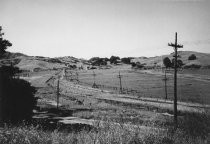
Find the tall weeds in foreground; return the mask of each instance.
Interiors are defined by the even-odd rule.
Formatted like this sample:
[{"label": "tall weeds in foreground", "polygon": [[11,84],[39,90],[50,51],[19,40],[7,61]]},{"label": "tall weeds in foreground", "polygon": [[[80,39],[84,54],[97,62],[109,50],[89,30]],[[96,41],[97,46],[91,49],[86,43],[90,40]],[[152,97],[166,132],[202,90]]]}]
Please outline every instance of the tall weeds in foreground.
[{"label": "tall weeds in foreground", "polygon": [[198,114],[199,113],[189,113],[185,115],[184,119],[181,119],[179,122],[179,127],[185,134],[186,135],[190,135],[194,137],[199,137],[197,136],[204,138],[208,138],[206,137],[210,136],[210,112],[208,111]]},{"label": "tall weeds in foreground", "polygon": [[5,127],[0,130],[0,143],[3,144],[208,144],[207,138],[198,137],[187,134],[182,129],[178,129],[172,132],[172,130],[153,127],[136,126],[132,125],[118,124],[109,121],[103,122],[99,121],[95,124],[96,128],[89,131],[82,130],[82,131],[76,133],[74,132],[67,133],[61,132],[57,130],[53,131],[44,131],[39,128],[32,126]]}]

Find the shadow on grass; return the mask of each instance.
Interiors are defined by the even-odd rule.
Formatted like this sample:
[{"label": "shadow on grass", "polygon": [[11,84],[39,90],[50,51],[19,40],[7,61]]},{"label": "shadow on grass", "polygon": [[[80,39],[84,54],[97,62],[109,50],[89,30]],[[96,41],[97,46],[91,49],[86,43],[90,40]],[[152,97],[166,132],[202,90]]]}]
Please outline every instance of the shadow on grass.
[{"label": "shadow on grass", "polygon": [[86,124],[74,123],[76,124],[65,124],[59,121],[66,117],[70,117],[74,114],[73,113],[80,111],[86,111],[89,109],[82,109],[70,110],[60,107],[59,109],[50,107],[52,108],[43,108],[36,113],[33,118],[31,122],[31,124],[43,130],[48,131],[52,131],[57,130],[63,132],[79,132],[83,130],[90,131],[93,127],[93,126]]}]

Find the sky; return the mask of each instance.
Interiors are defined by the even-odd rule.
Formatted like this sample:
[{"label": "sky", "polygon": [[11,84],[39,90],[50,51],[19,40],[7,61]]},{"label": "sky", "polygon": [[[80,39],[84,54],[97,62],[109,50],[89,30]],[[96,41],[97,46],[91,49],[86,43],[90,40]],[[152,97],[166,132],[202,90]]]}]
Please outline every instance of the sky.
[{"label": "sky", "polygon": [[3,28],[4,38],[8,39],[14,45],[7,50],[14,52],[19,52],[33,56],[45,56],[50,57],[71,56],[88,59],[92,57],[108,57],[115,55],[122,57],[134,57],[145,56],[149,57],[172,53],[174,49],[167,44],[175,41],[175,32],[178,32],[178,43],[184,45],[183,51],[194,51],[210,53],[210,0],[0,0],[0,24]]}]

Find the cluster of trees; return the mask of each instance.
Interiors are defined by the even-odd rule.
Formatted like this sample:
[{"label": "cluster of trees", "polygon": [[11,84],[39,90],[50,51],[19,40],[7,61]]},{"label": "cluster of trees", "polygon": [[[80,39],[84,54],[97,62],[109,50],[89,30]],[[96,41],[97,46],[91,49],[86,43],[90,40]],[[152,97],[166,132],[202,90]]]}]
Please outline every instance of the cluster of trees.
[{"label": "cluster of trees", "polygon": [[[174,58],[171,60],[167,57],[166,56],[163,60],[163,64],[164,64],[166,68],[174,68],[175,59]],[[178,59],[177,62],[177,67],[179,68],[183,66],[184,64],[182,60]],[[197,58],[195,54],[191,54],[188,58],[188,60],[196,60]]]},{"label": "cluster of trees", "polygon": [[107,61],[109,61],[109,59],[107,58],[94,57],[90,59],[89,62],[94,66],[96,66],[107,65]]},{"label": "cluster of trees", "polygon": [[[30,85],[30,83],[24,80],[23,80],[16,78],[16,74],[22,72],[18,68],[13,66],[14,65],[7,66],[9,65],[1,65],[0,63],[0,124],[5,123],[16,123],[20,122],[24,120],[30,120],[32,116],[34,107],[35,107],[37,99],[34,96],[36,89]],[[9,41],[3,38],[2,28],[0,25],[0,59],[2,59],[3,58],[5,53],[6,53],[6,49],[12,45]]]},{"label": "cluster of trees", "polygon": [[[166,68],[174,68],[175,63],[175,59],[174,58],[171,60],[167,57],[166,56],[163,60],[163,63]],[[184,65],[183,61],[179,59],[177,61],[177,67],[180,68]]]},{"label": "cluster of trees", "polygon": [[126,64],[132,64],[131,61],[132,58],[133,60],[133,57],[125,57],[121,59],[122,62]]},{"label": "cluster of trees", "polygon": [[120,62],[127,64],[131,64],[131,61],[132,57],[125,57],[120,59],[120,57],[116,56],[111,56],[110,58],[106,58],[94,57],[90,59],[89,60],[90,63],[95,66],[107,65],[108,60],[110,63],[111,64],[116,64]]},{"label": "cluster of trees", "polygon": [[144,68],[145,64],[141,64],[140,62],[136,62],[136,63],[133,62],[132,64],[131,62],[132,68],[140,68],[140,69]]}]

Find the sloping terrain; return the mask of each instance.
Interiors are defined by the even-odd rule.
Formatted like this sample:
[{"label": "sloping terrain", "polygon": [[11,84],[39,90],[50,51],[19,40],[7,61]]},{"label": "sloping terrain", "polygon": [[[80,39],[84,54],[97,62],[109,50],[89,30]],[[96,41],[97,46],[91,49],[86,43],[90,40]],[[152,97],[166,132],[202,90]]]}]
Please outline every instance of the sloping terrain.
[{"label": "sloping terrain", "polygon": [[37,70],[42,70],[53,69],[57,69],[65,67],[65,65],[63,64],[58,63],[54,63],[48,62],[41,60],[31,57],[25,57],[23,58],[22,58],[18,64],[16,66],[20,68],[20,69],[32,71]]},{"label": "sloping terrain", "polygon": [[76,68],[78,67],[83,68],[88,65],[87,61],[82,59],[78,59],[73,57],[68,56],[64,57],[59,57],[53,58],[38,56],[29,56],[19,53],[14,53],[6,52],[0,62],[0,64],[5,65],[10,65],[12,64],[18,67],[23,70],[30,71],[48,70],[65,68]]},{"label": "sloping terrain", "polygon": [[[173,110],[173,101],[153,98],[136,97],[132,95],[112,93],[112,92],[81,85],[80,83],[73,82],[66,79],[62,70],[59,71],[55,71],[40,73],[41,72],[35,73],[29,77],[25,77],[33,86],[37,87],[37,91],[36,95],[39,99],[38,105],[41,111],[37,110],[34,119],[46,119],[50,122],[56,122],[64,124],[83,124],[92,125],[94,120],[100,119],[104,116],[113,120],[117,122],[122,121],[122,114],[125,125],[128,122],[129,126],[134,125],[139,125],[144,126],[144,123],[151,122],[151,121],[155,122],[164,120],[166,118],[172,120],[171,114]],[[190,103],[178,102],[178,109],[180,113],[180,117],[185,112],[202,112],[207,109],[209,109],[209,105],[203,105],[194,103]],[[60,93],[59,100],[59,112],[57,113],[53,112],[57,105],[57,99],[56,90],[58,77],[60,77],[59,92]]]},{"label": "sloping terrain", "polygon": [[[178,54],[181,57],[178,59],[181,59],[185,65],[193,65],[191,64],[201,65],[202,67],[209,66],[210,64],[210,54],[206,53],[195,52],[191,51],[179,51]],[[165,57],[169,57],[171,61],[173,58],[174,53],[170,53],[172,54],[159,56],[153,57],[148,57],[150,58],[142,57],[136,58],[131,61],[136,62],[140,62],[142,64],[146,64],[146,66],[154,66],[156,63],[159,67],[160,66],[162,65],[162,61]],[[188,57],[193,54],[197,56],[196,60],[188,60]]]}]

